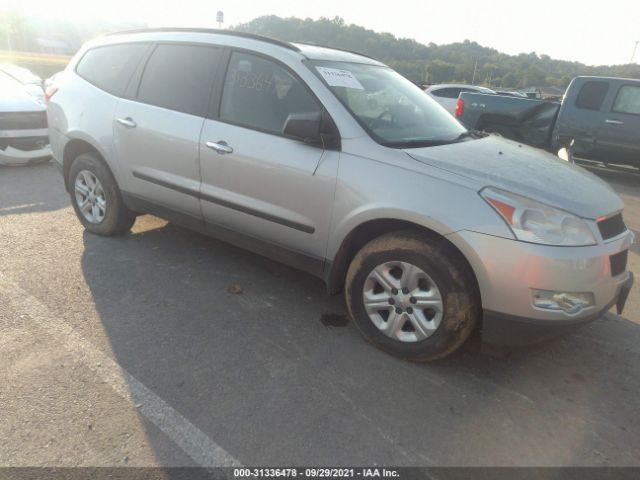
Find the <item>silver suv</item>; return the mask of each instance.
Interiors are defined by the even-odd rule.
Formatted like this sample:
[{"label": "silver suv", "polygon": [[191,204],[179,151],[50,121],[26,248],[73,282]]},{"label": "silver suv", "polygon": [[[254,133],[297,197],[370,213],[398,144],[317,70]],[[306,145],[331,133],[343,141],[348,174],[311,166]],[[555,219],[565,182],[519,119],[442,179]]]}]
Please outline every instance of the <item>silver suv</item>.
[{"label": "silver suv", "polygon": [[384,350],[411,360],[432,360],[453,353],[478,328],[486,341],[496,343],[528,343],[598,318],[615,303],[621,311],[633,280],[625,262],[633,237],[622,220],[623,203],[608,185],[593,175],[551,155],[501,138],[470,132],[415,85],[376,60],[354,53],[310,45],[292,44],[246,34],[208,30],[164,29],[127,32],[103,37],[84,46],[50,90],[48,106],[51,145],[79,220],[92,234],[111,235],[127,232],[138,214],[151,213],[297,267],[323,278],[331,294],[344,291],[351,318],[366,338]]}]

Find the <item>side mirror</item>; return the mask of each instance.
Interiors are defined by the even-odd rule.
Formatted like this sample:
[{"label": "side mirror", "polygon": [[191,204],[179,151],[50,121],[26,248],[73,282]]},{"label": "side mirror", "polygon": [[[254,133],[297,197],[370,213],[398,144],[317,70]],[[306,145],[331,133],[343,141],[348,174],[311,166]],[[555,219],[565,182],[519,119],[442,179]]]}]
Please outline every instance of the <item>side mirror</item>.
[{"label": "side mirror", "polygon": [[561,159],[570,163],[575,163],[573,156],[573,152],[572,152],[575,141],[576,140],[571,140],[571,141],[566,147],[562,148],[558,151],[558,157]]},{"label": "side mirror", "polygon": [[322,114],[319,112],[307,112],[303,113],[295,113],[289,114],[284,124],[283,133],[288,136],[293,137],[312,144],[321,143],[321,136]]}]

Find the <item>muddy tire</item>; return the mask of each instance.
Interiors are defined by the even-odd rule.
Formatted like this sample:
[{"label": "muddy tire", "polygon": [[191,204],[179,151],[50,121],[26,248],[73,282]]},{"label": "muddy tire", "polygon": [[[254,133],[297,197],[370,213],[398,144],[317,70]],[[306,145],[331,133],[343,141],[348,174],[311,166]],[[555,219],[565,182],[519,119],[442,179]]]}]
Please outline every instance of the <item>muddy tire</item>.
[{"label": "muddy tire", "polygon": [[479,296],[474,276],[465,260],[455,248],[444,239],[410,231],[386,234],[367,243],[357,254],[351,263],[346,276],[345,294],[348,310],[355,324],[365,338],[381,349],[396,356],[413,361],[429,361],[442,358],[454,352],[466,341],[479,321],[481,312]]},{"label": "muddy tire", "polygon": [[68,180],[68,189],[73,207],[80,221],[86,229],[92,233],[104,236],[120,235],[126,233],[133,226],[136,216],[125,205],[115,179],[104,163],[91,153],[85,153],[78,156],[73,162],[70,168]]}]

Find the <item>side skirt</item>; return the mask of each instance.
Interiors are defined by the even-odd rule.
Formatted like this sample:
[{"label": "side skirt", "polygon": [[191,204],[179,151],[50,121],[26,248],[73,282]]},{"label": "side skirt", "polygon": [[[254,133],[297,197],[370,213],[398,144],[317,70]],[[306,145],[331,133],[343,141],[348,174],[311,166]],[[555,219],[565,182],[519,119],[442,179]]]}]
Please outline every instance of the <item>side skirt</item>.
[{"label": "side skirt", "polygon": [[311,274],[326,281],[325,267],[329,264],[325,259],[318,258],[271,243],[227,228],[217,224],[206,222],[200,218],[168,208],[126,192],[122,192],[123,199],[128,208],[138,213],[154,215],[181,226],[215,238],[225,242]]}]

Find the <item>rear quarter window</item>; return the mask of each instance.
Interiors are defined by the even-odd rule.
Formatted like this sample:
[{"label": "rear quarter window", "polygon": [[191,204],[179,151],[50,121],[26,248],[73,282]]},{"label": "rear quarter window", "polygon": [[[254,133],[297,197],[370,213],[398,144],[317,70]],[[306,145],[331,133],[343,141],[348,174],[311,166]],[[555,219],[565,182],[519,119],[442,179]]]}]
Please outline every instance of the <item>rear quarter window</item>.
[{"label": "rear quarter window", "polygon": [[88,50],[82,58],[76,68],[76,73],[89,82],[101,89],[116,96],[123,96],[127,85],[148,47],[146,43],[133,43],[96,47]]},{"label": "rear quarter window", "polygon": [[607,82],[599,81],[586,81],[578,93],[575,104],[577,108],[592,110],[600,110],[609,88],[609,84]]}]

